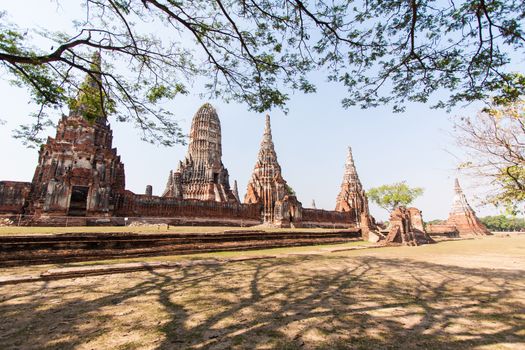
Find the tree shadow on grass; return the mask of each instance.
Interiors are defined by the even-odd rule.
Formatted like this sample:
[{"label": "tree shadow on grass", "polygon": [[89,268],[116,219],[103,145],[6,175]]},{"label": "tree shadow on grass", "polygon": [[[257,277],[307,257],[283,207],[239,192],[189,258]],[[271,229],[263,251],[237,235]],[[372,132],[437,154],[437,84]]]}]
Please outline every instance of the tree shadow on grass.
[{"label": "tree shadow on grass", "polygon": [[[278,348],[361,349],[396,348],[403,349],[430,348],[462,349],[502,343],[525,343],[523,328],[525,280],[521,271],[464,268],[400,259],[385,259],[374,257],[357,257],[304,256],[289,258],[250,261],[225,265],[194,266],[175,271],[163,270],[89,278],[92,284],[81,279],[81,287],[86,296],[70,291],[77,287],[72,279],[65,283],[56,283],[46,289],[41,286],[22,287],[6,302],[0,303],[0,348],[58,348],[71,349],[106,336],[123,348],[183,349],[187,348],[224,349]],[[155,335],[156,340],[136,341],[116,340],[122,333],[118,321],[121,304],[132,308],[152,306],[152,310],[135,310],[140,317],[126,331]],[[109,290],[102,291],[105,283],[116,283]]]}]

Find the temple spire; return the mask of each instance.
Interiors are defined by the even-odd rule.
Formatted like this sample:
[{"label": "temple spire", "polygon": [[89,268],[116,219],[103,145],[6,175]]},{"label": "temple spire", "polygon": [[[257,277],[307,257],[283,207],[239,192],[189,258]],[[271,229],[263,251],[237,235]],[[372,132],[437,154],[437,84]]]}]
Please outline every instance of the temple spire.
[{"label": "temple spire", "polygon": [[240,202],[238,190],[237,180],[234,180],[233,193],[238,202]]},{"label": "temple spire", "polygon": [[455,178],[455,184],[454,189],[455,187],[455,192],[456,194],[461,193],[462,193],[462,190],[460,186],[458,178]]},{"label": "temple spire", "polygon": [[359,179],[354,162],[352,151],[351,147],[348,147],[348,152],[345,163],[345,167],[341,189],[336,200],[336,211],[345,212],[350,212],[353,214],[355,223],[360,225],[362,228],[367,227],[372,227],[372,219],[369,212],[368,201],[366,194]]},{"label": "temple spire", "polygon": [[294,201],[293,207],[300,208],[300,203],[295,203],[296,199],[291,199],[287,197],[295,198],[286,182],[283,178],[281,172],[281,168],[278,162],[272,138],[270,116],[266,115],[264,131],[256,163],[248,184],[244,202],[250,204],[258,203],[263,205],[263,222],[267,224],[275,224],[280,225],[287,221],[291,220],[290,217],[285,217],[284,210],[289,204],[284,205],[282,201]]},{"label": "temple spire", "polygon": [[357,172],[355,166],[352,151],[352,149],[349,145],[348,150],[348,152],[347,157],[345,163],[345,170],[343,179],[343,183],[348,182],[360,181],[359,180],[357,176]]},{"label": "temple spire", "polygon": [[90,65],[89,70],[92,72],[87,73],[83,83],[81,86],[81,93],[85,92],[84,93],[88,92],[89,88],[99,90],[100,85],[102,81],[102,77],[101,72],[102,71],[101,64],[101,56],[100,51],[95,51],[92,56]]},{"label": "temple spire", "polygon": [[271,141],[272,136],[271,131],[271,123],[269,114],[266,114],[265,119],[265,129],[264,133],[265,137],[267,135]]},{"label": "temple spire", "polygon": [[463,213],[469,211],[473,211],[468,202],[459,183],[459,181],[456,177],[454,187],[454,197],[452,206],[451,211],[451,213]]},{"label": "temple spire", "polygon": [[191,161],[199,163],[205,163],[207,167],[212,165],[216,162],[221,162],[222,152],[222,141],[220,121],[216,110],[210,103],[206,102],[199,109],[193,118],[190,131],[190,139],[188,149],[188,154],[187,158]]},{"label": "temple spire", "polygon": [[220,120],[216,110],[210,103],[206,102],[196,112],[192,120],[189,136],[189,142],[187,154],[184,160],[178,162],[177,170],[170,173],[170,178],[162,197],[170,197],[232,203],[238,202],[230,186],[229,174],[222,162],[222,141]]},{"label": "temple spire", "polygon": [[491,233],[488,230],[477,217],[474,211],[469,204],[457,178],[456,177],[454,185],[454,197],[451,210],[448,217],[447,222],[448,225],[455,226],[460,236],[461,235],[487,235]]},{"label": "temple spire", "polygon": [[265,127],[258,157],[261,162],[264,158],[269,157],[273,159],[273,162],[277,163],[277,158],[273,141],[272,136],[271,123],[270,116],[267,114],[265,118]]},{"label": "temple spire", "polygon": [[90,72],[86,73],[84,81],[80,86],[78,96],[70,105],[70,112],[73,114],[79,114],[92,123],[96,121],[105,121],[106,117],[106,109],[104,92],[101,87],[102,83],[101,66],[101,55],[99,51],[95,51],[91,57]]}]

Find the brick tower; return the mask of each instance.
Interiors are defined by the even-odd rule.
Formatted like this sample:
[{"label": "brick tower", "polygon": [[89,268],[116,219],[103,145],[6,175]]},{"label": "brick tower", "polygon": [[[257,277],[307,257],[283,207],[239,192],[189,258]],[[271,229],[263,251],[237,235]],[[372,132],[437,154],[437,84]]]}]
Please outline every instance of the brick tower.
[{"label": "brick tower", "polygon": [[[62,117],[58,124],[55,138],[49,138],[39,151],[39,160],[33,177],[29,199],[29,213],[39,215],[43,214],[54,215],[83,216],[111,215],[114,208],[117,195],[123,192],[125,187],[124,166],[112,145],[112,132],[104,113],[104,100],[100,96],[101,76],[88,75],[82,85],[77,99],[71,104],[69,115]],[[100,72],[100,54],[94,54],[91,70]]]},{"label": "brick tower", "polygon": [[255,166],[247,187],[247,191],[244,202],[249,204],[258,203],[262,205],[262,215],[263,223],[270,225],[286,227],[292,225],[296,226],[300,225],[301,219],[301,203],[297,201],[295,195],[282,177],[281,168],[278,162],[272,138],[270,119],[269,115],[266,115],[266,122],[263,137]]},{"label": "brick tower", "polygon": [[455,226],[460,236],[471,235],[491,235],[490,231],[483,225],[477,217],[474,211],[470,206],[460,186],[458,179],[455,179],[455,192],[452,207],[446,224]]},{"label": "brick tower", "polygon": [[374,220],[370,215],[367,197],[358,176],[354,162],[351,147],[348,147],[348,153],[345,164],[345,169],[340,191],[337,197],[335,211],[344,212],[353,212],[354,216],[356,220],[355,224],[361,227],[363,236],[367,237],[369,231],[375,229],[375,224]]},{"label": "brick tower", "polygon": [[163,197],[173,197],[183,199],[193,199],[222,202],[238,202],[229,184],[229,174],[222,162],[221,128],[219,119],[216,111],[211,104],[205,103],[197,112],[192,121],[188,153],[184,161],[179,162],[178,170],[170,173]]}]

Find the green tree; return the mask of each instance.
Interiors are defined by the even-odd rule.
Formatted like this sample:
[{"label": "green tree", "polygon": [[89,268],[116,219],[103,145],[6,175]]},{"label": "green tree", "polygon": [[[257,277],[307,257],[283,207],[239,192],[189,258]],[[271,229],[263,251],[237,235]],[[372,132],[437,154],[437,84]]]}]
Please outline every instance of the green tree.
[{"label": "green tree", "polygon": [[487,228],[492,231],[521,231],[525,230],[525,219],[513,216],[498,215],[496,216],[487,216],[480,219]]},{"label": "green tree", "polygon": [[[72,18],[76,32],[61,33],[45,32],[38,28],[19,28],[5,12],[0,14],[0,68],[3,77],[30,90],[34,101],[40,106],[34,123],[24,131],[35,136],[45,123],[49,111],[59,108],[78,92],[80,75],[95,74],[90,68],[92,50],[100,50],[106,63],[101,70],[101,93],[115,103],[116,119],[134,121],[144,132],[144,138],[168,145],[182,141],[180,130],[169,112],[159,107],[158,102],[187,92],[189,84],[199,77],[206,82],[200,92],[209,97],[240,101],[253,110],[261,112],[276,107],[285,108],[290,89],[311,92],[316,91],[307,72],[322,70],[330,81],[341,83],[347,90],[347,96],[342,102],[345,107],[356,105],[367,108],[390,103],[395,111],[402,111],[407,102],[427,102],[435,96],[434,107],[447,108],[461,102],[468,102],[496,96],[501,103],[514,100],[525,92],[525,79],[511,69],[512,65],[523,58],[525,38],[523,32],[524,2],[520,0],[462,0],[454,1],[412,0],[324,1],[306,2],[299,0],[189,0],[184,2],[169,0],[85,0],[76,2],[86,10],[81,18]],[[50,4],[57,7],[65,0],[54,0]]]},{"label": "green tree", "polygon": [[426,223],[426,224],[437,225],[445,224],[446,222],[446,220],[440,219],[435,219],[431,220],[427,222]]},{"label": "green tree", "polygon": [[369,189],[367,193],[368,198],[382,208],[390,212],[399,206],[407,206],[412,203],[415,199],[423,194],[424,190],[418,187],[412,188],[407,185],[406,182],[399,182],[389,185],[384,185]]},{"label": "green tree", "polygon": [[285,187],[288,193],[294,196],[296,196],[296,192],[294,190],[290,185],[286,184]]}]

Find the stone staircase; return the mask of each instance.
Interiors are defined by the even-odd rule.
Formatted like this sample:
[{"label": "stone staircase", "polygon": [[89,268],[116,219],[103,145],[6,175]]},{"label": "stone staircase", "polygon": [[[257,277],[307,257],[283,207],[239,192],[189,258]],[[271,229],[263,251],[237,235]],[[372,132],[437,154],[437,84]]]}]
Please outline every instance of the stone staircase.
[{"label": "stone staircase", "polygon": [[0,266],[10,266],[93,260],[151,256],[190,254],[208,252],[262,249],[311,245],[344,243],[354,241],[361,240],[360,230],[345,230],[333,232],[291,231],[287,232],[241,231],[218,233],[147,234],[119,233],[92,233],[18,236],[0,236]]}]

